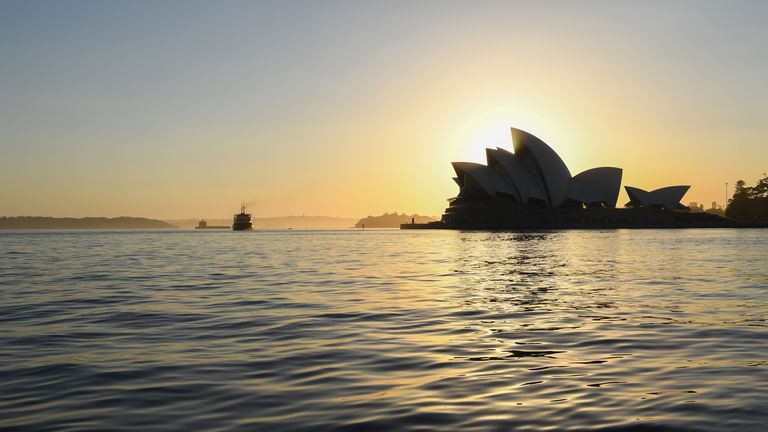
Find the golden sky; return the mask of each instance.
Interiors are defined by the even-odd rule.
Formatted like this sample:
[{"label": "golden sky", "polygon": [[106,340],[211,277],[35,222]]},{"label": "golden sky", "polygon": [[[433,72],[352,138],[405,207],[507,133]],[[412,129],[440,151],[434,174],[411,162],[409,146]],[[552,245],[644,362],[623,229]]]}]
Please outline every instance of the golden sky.
[{"label": "golden sky", "polygon": [[539,136],[559,153],[573,174],[599,165],[624,168],[623,184],[649,189],[676,184],[692,185],[683,202],[723,203],[726,183],[742,179],[751,184],[768,169],[768,44],[768,3],[764,2],[542,2],[184,2],[10,1],[0,3],[0,148],[0,215],[105,216],[127,215],[166,218],[230,216],[244,199],[256,217],[303,214],[359,217],[393,211],[439,216],[457,190],[450,161],[484,161],[485,146],[510,148],[509,127],[518,127]]}]

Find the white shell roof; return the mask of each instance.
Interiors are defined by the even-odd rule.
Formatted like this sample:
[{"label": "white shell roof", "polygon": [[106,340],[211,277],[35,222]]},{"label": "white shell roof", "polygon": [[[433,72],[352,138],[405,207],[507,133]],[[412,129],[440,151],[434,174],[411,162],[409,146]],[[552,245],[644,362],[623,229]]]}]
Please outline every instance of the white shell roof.
[{"label": "white shell roof", "polygon": [[[565,164],[555,151],[537,137],[520,129],[511,128],[514,153],[501,148],[486,149],[487,165],[467,162],[452,162],[456,175],[454,179],[461,189],[460,196],[464,193],[477,193],[493,196],[499,193],[522,203],[529,203],[531,199],[538,199],[544,202],[550,207],[561,207],[568,199],[587,204],[603,203],[609,207],[615,207],[621,185],[622,169],[614,167],[602,167],[586,170],[573,177]],[[669,209],[675,209],[690,186],[672,186],[648,192],[637,188],[625,186],[631,201],[643,205],[662,205]]]},{"label": "white shell roof", "polygon": [[491,170],[485,165],[469,162],[453,162],[452,164],[462,187],[467,186],[467,181],[471,182],[473,186],[478,186],[488,195],[495,195],[496,191],[495,182]]},{"label": "white shell roof", "polygon": [[647,206],[663,206],[669,210],[674,210],[680,203],[680,202],[691,186],[686,185],[680,185],[678,186],[670,186],[654,190],[649,192],[641,189],[629,186],[624,186],[627,193],[630,198],[630,202],[638,203]]},{"label": "white shell roof", "polygon": [[614,167],[600,167],[587,170],[580,173],[573,177],[569,193],[569,198],[578,201],[589,204],[603,202],[609,207],[615,207],[619,196],[622,174],[622,169]]},{"label": "white shell roof", "polygon": [[511,128],[513,144],[515,155],[523,159],[527,159],[540,178],[549,204],[553,207],[560,207],[567,198],[571,175],[566,165],[553,149],[541,140],[533,135],[519,129]]}]

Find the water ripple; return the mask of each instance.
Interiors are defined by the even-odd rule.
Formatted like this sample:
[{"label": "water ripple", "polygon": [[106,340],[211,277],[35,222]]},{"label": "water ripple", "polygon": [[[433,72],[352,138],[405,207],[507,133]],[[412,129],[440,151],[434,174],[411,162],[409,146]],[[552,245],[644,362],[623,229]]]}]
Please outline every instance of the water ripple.
[{"label": "water ripple", "polygon": [[764,430],[768,395],[768,232],[757,230],[632,230],[505,233],[505,232],[351,231],[188,232],[0,232],[0,430],[268,430],[272,431],[449,430]]}]

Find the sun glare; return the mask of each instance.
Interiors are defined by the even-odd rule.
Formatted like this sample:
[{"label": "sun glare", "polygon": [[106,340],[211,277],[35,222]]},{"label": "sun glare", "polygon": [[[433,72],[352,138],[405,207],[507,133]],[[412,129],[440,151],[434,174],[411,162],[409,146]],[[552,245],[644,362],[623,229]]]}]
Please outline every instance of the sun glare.
[{"label": "sun glare", "polygon": [[499,147],[513,152],[513,146],[510,128],[515,127],[536,134],[542,132],[540,124],[521,108],[516,105],[511,105],[507,107],[488,110],[479,114],[471,115],[457,130],[457,143],[461,148],[452,159],[482,163],[486,162],[485,149]]},{"label": "sun glare", "polygon": [[480,163],[486,163],[485,149],[500,147],[512,151],[512,142],[510,130],[511,125],[509,121],[499,120],[495,120],[469,125],[460,132],[458,137],[461,148],[460,152],[462,160]]},{"label": "sun glare", "polygon": [[481,148],[484,156],[484,148],[492,148],[501,147],[511,151],[512,149],[512,142],[510,130],[510,125],[506,122],[499,122],[487,125],[479,130],[473,137],[470,144],[474,147]]}]

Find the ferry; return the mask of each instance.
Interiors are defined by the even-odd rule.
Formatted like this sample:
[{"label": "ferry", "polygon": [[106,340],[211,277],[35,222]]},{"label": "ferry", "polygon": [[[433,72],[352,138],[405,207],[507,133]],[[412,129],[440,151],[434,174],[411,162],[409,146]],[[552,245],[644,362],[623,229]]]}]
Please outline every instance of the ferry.
[{"label": "ferry", "polygon": [[232,230],[237,231],[248,230],[252,230],[251,214],[246,213],[245,203],[242,203],[240,213],[234,215]]},{"label": "ferry", "polygon": [[195,229],[228,229],[231,227],[227,226],[222,226],[208,225],[207,221],[205,219],[201,219]]}]

